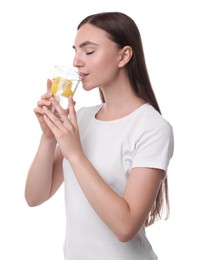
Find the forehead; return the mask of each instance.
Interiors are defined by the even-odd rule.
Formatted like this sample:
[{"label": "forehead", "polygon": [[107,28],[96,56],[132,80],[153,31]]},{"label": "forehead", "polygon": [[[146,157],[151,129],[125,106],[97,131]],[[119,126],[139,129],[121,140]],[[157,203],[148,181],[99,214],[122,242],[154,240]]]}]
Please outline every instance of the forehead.
[{"label": "forehead", "polygon": [[74,46],[77,47],[81,46],[84,42],[91,42],[97,45],[103,44],[114,43],[108,38],[107,33],[107,32],[97,27],[90,24],[83,24],[85,25],[81,26],[79,30],[77,31],[74,43]]}]

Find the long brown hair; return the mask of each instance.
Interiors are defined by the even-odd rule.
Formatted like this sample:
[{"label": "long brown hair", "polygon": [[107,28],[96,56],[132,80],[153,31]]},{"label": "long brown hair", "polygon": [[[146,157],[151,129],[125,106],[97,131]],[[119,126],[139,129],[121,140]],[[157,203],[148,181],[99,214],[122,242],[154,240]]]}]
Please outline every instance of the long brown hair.
[{"label": "long brown hair", "polygon": [[[87,23],[91,24],[107,32],[110,39],[117,44],[120,49],[126,46],[130,46],[133,51],[132,57],[129,62],[126,66],[128,74],[129,79],[134,92],[137,96],[145,100],[149,103],[161,114],[161,112],[152,87],[147,69],[144,55],[143,46],[140,33],[136,24],[130,17],[123,13],[119,12],[104,12],[100,13],[94,14],[87,17],[81,21],[77,28],[78,29],[83,25]],[[161,218],[163,209],[165,203],[166,209],[166,219],[168,218],[169,212],[168,185],[167,176],[162,183],[159,190],[154,204],[150,212],[145,224],[147,226],[153,224],[157,219]],[[104,97],[100,89],[100,94],[102,102],[105,102]]]}]

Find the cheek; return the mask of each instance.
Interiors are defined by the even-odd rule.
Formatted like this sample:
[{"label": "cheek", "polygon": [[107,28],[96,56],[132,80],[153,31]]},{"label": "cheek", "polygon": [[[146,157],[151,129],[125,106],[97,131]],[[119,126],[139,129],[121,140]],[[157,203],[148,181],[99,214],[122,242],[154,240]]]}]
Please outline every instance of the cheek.
[{"label": "cheek", "polygon": [[89,72],[89,76],[84,79],[83,82],[83,88],[86,90],[90,90],[99,86],[103,85],[110,84],[115,77],[116,77],[118,69],[117,65],[116,54],[111,52],[112,53],[106,53],[105,51],[105,54],[101,53],[101,54],[96,56],[96,59],[94,56],[93,59],[87,64],[89,68],[90,66]]},{"label": "cheek", "polygon": [[97,69],[102,71],[107,70],[112,67],[115,68],[116,65],[117,67],[117,60],[118,52],[112,48],[108,47],[101,50],[97,53],[95,59],[93,61],[94,64],[93,64],[96,68]]},{"label": "cheek", "polygon": [[100,58],[98,63],[95,65],[97,77],[98,78],[106,81],[107,80],[111,78],[116,74],[118,69],[117,62],[115,56],[109,55],[105,55],[104,57]]}]

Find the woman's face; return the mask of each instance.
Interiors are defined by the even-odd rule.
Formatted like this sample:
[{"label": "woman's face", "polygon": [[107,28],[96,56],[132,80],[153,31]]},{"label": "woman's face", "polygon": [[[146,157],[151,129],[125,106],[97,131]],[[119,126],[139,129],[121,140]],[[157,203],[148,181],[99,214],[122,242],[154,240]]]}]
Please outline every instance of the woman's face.
[{"label": "woman's face", "polygon": [[115,42],[111,41],[107,36],[107,33],[103,30],[97,27],[90,24],[84,24],[77,32],[74,44],[75,55],[73,65],[78,68],[78,70],[82,77],[83,88],[86,90],[89,90],[99,86],[105,87],[112,83],[117,76],[118,70],[119,70],[118,66],[120,59],[120,50]]}]

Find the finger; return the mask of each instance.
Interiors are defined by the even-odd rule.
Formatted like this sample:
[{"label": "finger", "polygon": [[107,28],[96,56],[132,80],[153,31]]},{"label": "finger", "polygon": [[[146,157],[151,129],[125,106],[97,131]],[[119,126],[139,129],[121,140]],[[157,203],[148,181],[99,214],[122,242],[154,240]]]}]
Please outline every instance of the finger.
[{"label": "finger", "polygon": [[40,107],[35,107],[37,108],[33,108],[35,109],[33,110],[35,114],[39,114],[43,115],[44,113],[43,109]]},{"label": "finger", "polygon": [[76,102],[73,100],[72,96],[69,96],[68,99],[68,103],[69,111],[70,123],[71,121],[72,125],[77,126],[77,121],[75,108],[74,107]]},{"label": "finger", "polygon": [[43,107],[44,114],[44,116],[45,114],[44,119],[47,119],[44,121],[51,121],[47,123],[49,123],[48,125],[50,128],[51,126],[52,132],[54,128],[56,132],[56,128],[59,129],[61,129],[61,131],[64,127],[62,123],[62,119],[57,116],[48,109],[46,108],[48,107]]},{"label": "finger", "polygon": [[45,122],[50,129],[54,135],[55,136],[56,136],[59,130],[58,128],[46,114],[44,114],[44,118],[43,116]]},{"label": "finger", "polygon": [[[70,124],[70,120],[68,118],[68,110],[63,109],[59,103],[59,101],[58,103],[54,97],[52,99],[51,97],[51,102],[53,110],[53,111],[51,109],[51,111],[55,116],[56,118],[60,119],[61,123],[62,121],[63,123],[67,128]],[[54,111],[54,113],[52,112]]]},{"label": "finger", "polygon": [[47,91],[49,92],[51,90],[52,82],[49,78],[47,81]]},{"label": "finger", "polygon": [[68,115],[67,117],[68,112],[64,109],[63,109],[59,103],[59,101],[58,103],[54,97],[53,97],[50,99],[53,107],[56,112],[57,112],[58,116],[59,117],[63,120],[61,121],[65,121],[68,120]]},{"label": "finger", "polygon": [[47,107],[51,105],[52,104],[51,101],[47,100],[40,100],[37,102],[37,106],[40,107],[47,106]]},{"label": "finger", "polygon": [[43,100],[46,99],[50,99],[53,95],[53,93],[49,92],[47,92],[41,96],[42,101]]}]

